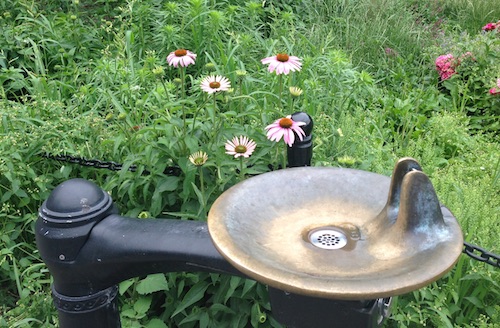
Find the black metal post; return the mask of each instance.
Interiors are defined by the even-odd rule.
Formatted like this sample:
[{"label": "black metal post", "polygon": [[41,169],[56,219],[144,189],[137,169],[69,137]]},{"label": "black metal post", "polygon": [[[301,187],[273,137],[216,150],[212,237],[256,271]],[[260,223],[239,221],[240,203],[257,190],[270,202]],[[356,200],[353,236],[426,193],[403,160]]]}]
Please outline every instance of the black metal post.
[{"label": "black metal post", "polygon": [[292,146],[287,148],[287,159],[289,167],[294,167],[311,166],[312,152],[313,145],[312,140],[313,119],[305,112],[297,112],[291,115],[292,121],[307,123],[301,127],[305,133],[305,136],[302,141],[297,138]]},{"label": "black metal post", "polygon": [[72,297],[58,293],[53,287],[52,294],[54,302],[59,314],[59,327],[112,327],[121,328],[119,312],[116,299],[118,289],[117,285],[104,290],[96,292],[87,296]]},{"label": "black metal post", "polygon": [[295,294],[269,287],[269,295],[272,312],[275,319],[289,328],[311,327],[320,328],[343,327],[360,327],[371,328],[380,327],[385,318],[388,317],[392,298],[388,298],[372,300],[346,301],[316,298],[308,296]]},{"label": "black metal post", "polygon": [[109,195],[91,182],[81,179],[73,179],[60,184],[42,205],[36,225],[36,240],[42,258],[47,265],[53,277],[53,297],[60,316],[60,328],[99,327],[103,328],[120,327],[119,313],[115,301],[117,283],[133,277],[160,272],[191,271],[204,271],[242,275],[217,252],[210,238],[206,222],[173,220],[169,219],[133,219],[119,216]]}]

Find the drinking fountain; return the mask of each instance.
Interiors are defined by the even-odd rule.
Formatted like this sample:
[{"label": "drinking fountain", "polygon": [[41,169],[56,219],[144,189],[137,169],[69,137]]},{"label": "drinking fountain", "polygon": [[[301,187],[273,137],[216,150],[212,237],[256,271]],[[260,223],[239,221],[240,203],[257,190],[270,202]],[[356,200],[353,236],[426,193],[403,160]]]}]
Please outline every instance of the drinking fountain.
[{"label": "drinking fountain", "polygon": [[[398,161],[391,177],[353,169],[305,166],[311,161],[299,156],[299,166],[266,173],[244,180],[222,193],[210,209],[207,222],[169,219],[135,219],[120,216],[109,194],[93,183],[82,179],[71,179],[56,187],[40,209],[35,231],[39,251],[53,278],[53,299],[59,314],[60,328],[99,327],[121,327],[116,299],[117,284],[127,279],[152,273],[184,271],[203,271],[223,273],[253,279],[268,286],[273,317],[289,327],[379,327],[388,315],[392,297],[418,289],[438,279],[452,268],[462,251],[463,239],[458,223],[449,210],[439,202],[431,182],[414,159],[404,158]],[[298,149],[303,156],[310,156],[311,138],[306,138]],[[288,158],[297,158],[289,148]]]},{"label": "drinking fountain", "polygon": [[[208,217],[208,227],[216,248],[233,266],[246,275],[269,286],[272,310],[276,307],[273,300],[278,300],[280,310],[289,307],[299,309],[309,302],[315,305],[316,299],[332,299],[331,305],[343,299],[349,307],[372,305],[387,310],[391,297],[418,289],[438,279],[452,268],[462,251],[463,240],[459,225],[449,210],[440,204],[431,182],[414,159],[402,158],[396,165],[391,178],[381,175],[352,169],[320,167],[301,167],[267,173],[244,181],[227,190],[213,204]],[[315,327],[326,320],[312,305],[309,311],[286,311],[278,320],[286,324]],[[343,316],[333,311],[328,318],[331,323]],[[358,300],[378,300],[361,304]]]}]

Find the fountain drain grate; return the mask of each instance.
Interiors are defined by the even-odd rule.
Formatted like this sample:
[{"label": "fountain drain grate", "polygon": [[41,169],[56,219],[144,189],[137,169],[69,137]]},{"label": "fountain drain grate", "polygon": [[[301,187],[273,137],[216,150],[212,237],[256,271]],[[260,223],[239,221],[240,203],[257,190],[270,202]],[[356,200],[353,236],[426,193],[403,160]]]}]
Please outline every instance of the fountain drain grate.
[{"label": "fountain drain grate", "polygon": [[326,249],[339,249],[344,247],[347,243],[347,239],[346,235],[339,231],[331,229],[322,229],[320,230],[316,230],[309,234],[309,238],[310,242],[315,246],[319,248]]}]

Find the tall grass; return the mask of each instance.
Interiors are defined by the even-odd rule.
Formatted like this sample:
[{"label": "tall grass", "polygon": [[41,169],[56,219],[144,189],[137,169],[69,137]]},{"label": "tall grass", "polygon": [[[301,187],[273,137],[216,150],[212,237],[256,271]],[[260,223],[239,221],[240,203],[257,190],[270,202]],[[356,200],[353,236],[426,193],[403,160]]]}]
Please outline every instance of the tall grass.
[{"label": "tall grass", "polygon": [[478,28],[478,26],[482,26],[489,22],[497,21],[500,14],[500,8],[491,1],[482,0],[478,1],[458,0],[446,0],[441,2],[436,2],[434,6],[437,10],[441,10],[445,16],[450,22],[452,26],[457,27],[457,24],[461,29],[473,34]]},{"label": "tall grass", "polygon": [[419,24],[414,14],[405,3],[397,0],[370,1],[327,0],[307,2],[305,5],[311,37],[311,43],[318,45],[319,50],[323,51],[325,46],[341,48],[350,55],[354,64],[376,71],[386,56],[386,49],[390,49],[404,58],[412,57],[415,59],[420,55],[423,48],[431,43],[430,31]]}]

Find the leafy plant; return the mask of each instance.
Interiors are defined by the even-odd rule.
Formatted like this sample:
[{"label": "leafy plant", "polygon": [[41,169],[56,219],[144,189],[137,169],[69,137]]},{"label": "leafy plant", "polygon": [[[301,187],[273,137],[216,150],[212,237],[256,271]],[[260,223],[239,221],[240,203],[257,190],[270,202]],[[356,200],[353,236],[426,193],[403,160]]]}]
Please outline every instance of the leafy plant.
[{"label": "leafy plant", "polygon": [[490,132],[498,131],[499,127],[498,122],[500,115],[500,99],[488,91],[496,85],[497,75],[500,70],[498,54],[500,50],[500,41],[499,34],[495,31],[489,32],[477,33],[471,36],[464,34],[452,40],[444,43],[448,47],[440,48],[445,52],[449,52],[455,56],[454,62],[455,72],[450,78],[441,81],[443,88],[448,92],[448,96],[451,101],[451,105],[450,109],[465,112],[472,118],[471,125],[476,129],[482,128]]}]

